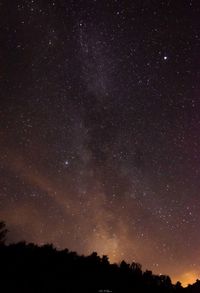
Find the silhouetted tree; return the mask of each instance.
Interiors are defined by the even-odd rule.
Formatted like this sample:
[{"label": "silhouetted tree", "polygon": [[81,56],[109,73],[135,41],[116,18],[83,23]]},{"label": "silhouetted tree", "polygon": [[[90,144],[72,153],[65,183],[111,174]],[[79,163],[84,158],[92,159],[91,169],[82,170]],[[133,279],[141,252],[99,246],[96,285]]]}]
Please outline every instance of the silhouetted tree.
[{"label": "silhouetted tree", "polygon": [[134,262],[130,265],[130,269],[135,273],[133,274],[141,275],[142,273],[142,268],[141,264],[137,263],[134,263]]},{"label": "silhouetted tree", "polygon": [[182,287],[181,282],[178,281],[175,285],[175,288],[176,292],[181,292],[183,288]]},{"label": "silhouetted tree", "polygon": [[189,285],[186,289],[186,292],[189,293],[199,293],[200,291],[200,280],[197,279],[195,283],[193,285]]},{"label": "silhouetted tree", "polygon": [[102,264],[106,266],[109,265],[109,260],[108,256],[104,255],[103,255],[101,260]]}]

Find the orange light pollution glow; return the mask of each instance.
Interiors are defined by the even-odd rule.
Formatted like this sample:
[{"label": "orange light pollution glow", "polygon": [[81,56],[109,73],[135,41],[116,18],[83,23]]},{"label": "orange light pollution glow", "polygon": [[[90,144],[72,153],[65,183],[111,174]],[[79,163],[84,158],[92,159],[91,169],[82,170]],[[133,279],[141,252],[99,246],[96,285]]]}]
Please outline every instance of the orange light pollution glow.
[{"label": "orange light pollution glow", "polygon": [[198,278],[199,280],[199,275],[200,275],[198,271],[198,273],[194,271],[188,271],[190,272],[186,272],[182,274],[180,274],[180,275],[173,278],[172,279],[172,280],[174,283],[178,281],[180,281],[183,287],[188,287],[186,286],[193,284]]}]

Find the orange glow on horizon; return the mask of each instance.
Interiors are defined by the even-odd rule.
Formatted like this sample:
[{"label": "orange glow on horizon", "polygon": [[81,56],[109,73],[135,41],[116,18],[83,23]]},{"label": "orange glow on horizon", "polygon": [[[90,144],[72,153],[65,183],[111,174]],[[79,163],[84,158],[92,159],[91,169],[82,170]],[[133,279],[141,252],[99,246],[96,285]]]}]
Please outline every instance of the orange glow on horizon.
[{"label": "orange glow on horizon", "polygon": [[172,278],[173,283],[176,283],[177,281],[181,282],[182,286],[185,287],[186,287],[191,284],[191,285],[196,282],[196,281],[199,277],[199,274],[197,272],[193,271],[188,271],[190,272],[186,272],[175,278]]}]

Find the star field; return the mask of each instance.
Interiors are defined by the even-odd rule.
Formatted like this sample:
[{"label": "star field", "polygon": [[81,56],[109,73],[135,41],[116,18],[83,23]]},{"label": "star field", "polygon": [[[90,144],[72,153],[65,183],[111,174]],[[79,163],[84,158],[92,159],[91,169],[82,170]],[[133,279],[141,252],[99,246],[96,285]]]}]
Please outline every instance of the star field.
[{"label": "star field", "polygon": [[157,274],[169,274],[175,283],[178,279],[185,285],[195,281],[200,275],[200,260],[198,256],[200,241],[198,230],[200,222],[200,172],[199,151],[200,147],[199,66],[200,32],[200,4],[196,0],[158,1],[154,0],[136,1],[115,0],[107,1],[99,0],[17,1],[11,4],[4,0],[0,2],[1,19],[0,50],[0,119],[0,152],[1,160],[0,173],[0,210],[1,220],[5,220],[9,230],[8,243],[23,240],[39,243],[52,243],[59,248],[68,248],[84,254],[95,252],[108,255],[111,262],[136,261]]}]

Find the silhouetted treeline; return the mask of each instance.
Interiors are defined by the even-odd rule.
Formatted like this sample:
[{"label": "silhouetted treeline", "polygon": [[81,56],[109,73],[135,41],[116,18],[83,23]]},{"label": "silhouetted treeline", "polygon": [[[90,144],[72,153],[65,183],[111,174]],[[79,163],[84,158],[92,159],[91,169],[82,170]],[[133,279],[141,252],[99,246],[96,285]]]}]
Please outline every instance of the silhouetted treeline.
[{"label": "silhouetted treeline", "polygon": [[[2,235],[0,243],[0,292],[5,292],[36,293],[53,292],[58,293],[62,292],[77,293],[82,292],[86,293],[105,292],[127,293],[131,292],[140,293],[146,292],[163,293],[195,293],[200,292],[200,280],[184,289],[179,282],[173,286],[169,277],[163,275],[159,276],[155,275],[150,271],[143,272],[140,264],[136,263],[129,264],[123,261],[119,265],[115,264],[110,264],[107,256],[99,257],[95,251],[90,256],[81,256],[67,249],[60,251],[56,250],[51,244],[40,246],[30,243],[21,242],[16,244],[5,245],[4,241],[7,230]],[[5,230],[5,225],[2,225],[0,231]]]},{"label": "silhouetted treeline", "polygon": [[[99,257],[95,252],[88,256],[79,256],[76,252],[72,252],[67,250],[58,251],[51,245],[38,246],[34,244],[27,244],[23,242],[6,246],[3,244],[0,245],[0,265],[1,269],[0,276],[0,285],[3,292],[30,292],[88,292],[121,292],[125,293],[132,292],[160,292],[164,293],[171,292],[181,292],[186,290],[181,287],[180,284],[172,285],[170,278],[167,276],[159,276],[153,275],[151,271],[142,272],[141,265],[136,263],[128,264],[122,260],[120,265],[109,263],[107,256]],[[199,282],[187,289],[187,292],[199,292]]]}]

